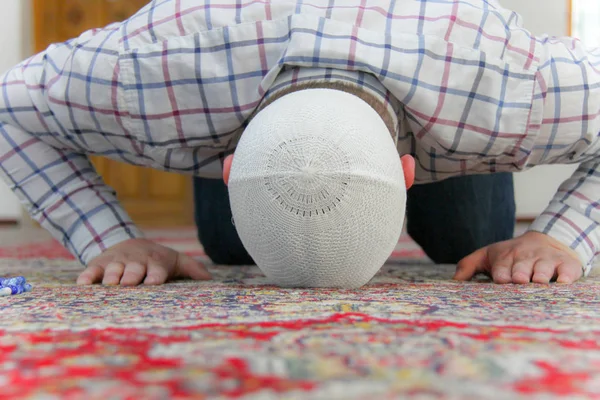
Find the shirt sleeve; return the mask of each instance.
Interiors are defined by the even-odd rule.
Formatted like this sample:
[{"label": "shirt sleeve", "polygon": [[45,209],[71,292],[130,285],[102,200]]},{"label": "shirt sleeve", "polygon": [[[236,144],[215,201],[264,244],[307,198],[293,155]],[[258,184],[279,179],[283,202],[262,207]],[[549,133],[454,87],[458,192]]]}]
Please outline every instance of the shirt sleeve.
[{"label": "shirt sleeve", "polygon": [[[33,218],[45,228],[84,264],[111,246],[128,239],[143,236],[119,204],[114,191],[103,182],[80,146],[70,144],[69,136],[78,133],[61,122],[65,117],[59,115],[65,108],[52,107],[44,94],[44,86],[47,81],[47,71],[34,65],[41,65],[46,56],[42,53],[17,66],[0,77],[0,175],[15,193]],[[31,72],[26,77],[28,67]]]},{"label": "shirt sleeve", "polygon": [[572,163],[580,162],[580,166],[572,176],[562,184],[544,212],[534,222],[529,230],[545,233],[567,245],[579,255],[587,275],[600,251],[600,136],[600,49],[586,49],[580,41],[570,38],[545,38],[538,38],[541,44],[538,84],[534,99],[532,125],[539,127],[532,158],[533,164]]}]

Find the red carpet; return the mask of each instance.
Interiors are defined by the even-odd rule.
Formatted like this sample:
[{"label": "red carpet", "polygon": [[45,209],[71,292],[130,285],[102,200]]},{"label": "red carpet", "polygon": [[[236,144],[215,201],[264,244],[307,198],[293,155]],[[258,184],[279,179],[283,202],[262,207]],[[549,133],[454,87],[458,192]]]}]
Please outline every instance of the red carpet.
[{"label": "red carpet", "polygon": [[[35,285],[32,293],[0,298],[0,399],[182,399],[186,398],[303,399],[390,399],[395,398],[476,399],[577,399],[600,398],[600,280],[594,276],[571,286],[498,286],[484,280],[463,284],[452,282],[453,266],[431,266],[415,244],[403,237],[394,256],[370,284],[359,290],[289,290],[269,286],[256,267],[210,267],[216,279],[211,282],[181,281],[153,288],[77,287],[73,283],[81,268],[56,242],[46,242],[28,246],[0,248],[0,276],[23,275]],[[193,255],[203,257],[191,230],[150,232],[156,240]]]}]

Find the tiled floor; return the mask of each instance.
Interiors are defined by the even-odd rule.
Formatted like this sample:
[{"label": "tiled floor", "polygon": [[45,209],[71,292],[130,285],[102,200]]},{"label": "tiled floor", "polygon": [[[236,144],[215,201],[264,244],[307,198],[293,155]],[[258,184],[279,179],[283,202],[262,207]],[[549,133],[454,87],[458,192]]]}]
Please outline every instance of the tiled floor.
[{"label": "tiled floor", "polygon": [[32,243],[39,241],[51,239],[51,235],[46,230],[36,227],[28,225],[17,225],[15,226],[0,226],[0,246],[8,246]]},{"label": "tiled floor", "polygon": [[[52,239],[52,236],[46,230],[32,225],[25,224],[21,225],[0,225],[0,247],[18,245],[29,244],[41,241]],[[143,229],[149,235],[165,232],[164,230],[153,228]],[[170,235],[176,234],[177,232],[176,228],[166,228]],[[193,225],[188,227],[181,227],[180,230],[186,231],[189,229],[194,230]]]}]

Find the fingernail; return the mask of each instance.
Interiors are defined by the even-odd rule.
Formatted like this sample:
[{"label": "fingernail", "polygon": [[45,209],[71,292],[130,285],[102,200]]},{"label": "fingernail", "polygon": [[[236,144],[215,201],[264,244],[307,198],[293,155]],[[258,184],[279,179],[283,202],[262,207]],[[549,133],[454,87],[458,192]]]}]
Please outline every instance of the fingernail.
[{"label": "fingernail", "polygon": [[532,279],[523,273],[517,273],[513,275],[512,279],[513,281],[526,282],[530,282],[531,280]]}]

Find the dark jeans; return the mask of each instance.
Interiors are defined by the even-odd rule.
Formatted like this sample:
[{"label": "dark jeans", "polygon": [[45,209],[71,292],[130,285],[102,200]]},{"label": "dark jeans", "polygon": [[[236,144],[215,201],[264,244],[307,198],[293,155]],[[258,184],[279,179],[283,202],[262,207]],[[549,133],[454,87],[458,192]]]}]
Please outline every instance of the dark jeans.
[{"label": "dark jeans", "polygon": [[[515,224],[515,206],[512,174],[479,175],[455,178],[435,183],[415,186],[409,190],[407,205],[407,230],[410,235],[434,262],[453,264],[477,249],[496,242],[512,238]],[[227,189],[222,180],[199,178],[195,178],[194,184],[195,200],[195,214],[199,238],[207,254],[216,264],[237,265],[245,265],[254,263],[244,248],[233,225]]]}]

